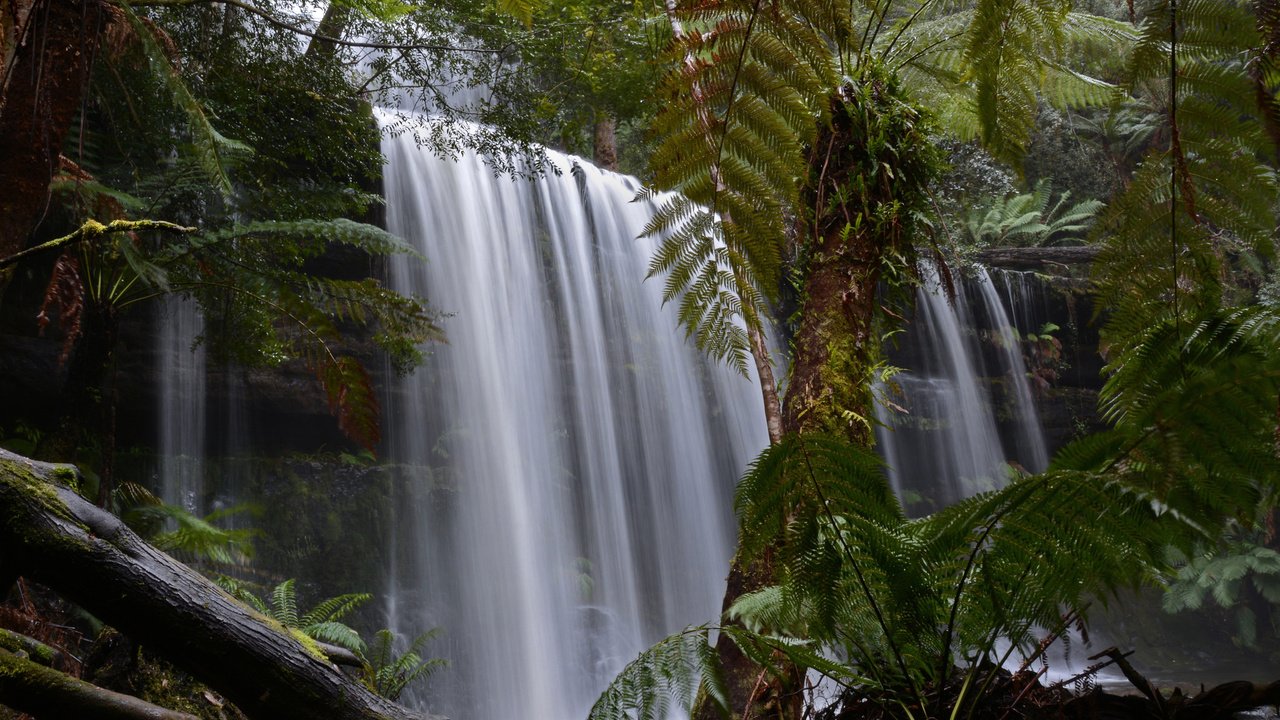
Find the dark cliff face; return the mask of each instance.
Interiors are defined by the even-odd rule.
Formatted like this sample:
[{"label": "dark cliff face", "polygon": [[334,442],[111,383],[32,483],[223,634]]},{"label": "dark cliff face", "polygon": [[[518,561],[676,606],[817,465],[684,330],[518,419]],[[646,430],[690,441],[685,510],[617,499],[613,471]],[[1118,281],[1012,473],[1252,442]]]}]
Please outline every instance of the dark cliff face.
[{"label": "dark cliff face", "polygon": [[993,270],[997,286],[1011,311],[1022,340],[1022,349],[1047,446],[1051,453],[1077,437],[1101,429],[1097,408],[1098,395],[1103,383],[1104,360],[1099,347],[1099,329],[1103,321],[1085,282],[1071,277],[1038,273]]}]

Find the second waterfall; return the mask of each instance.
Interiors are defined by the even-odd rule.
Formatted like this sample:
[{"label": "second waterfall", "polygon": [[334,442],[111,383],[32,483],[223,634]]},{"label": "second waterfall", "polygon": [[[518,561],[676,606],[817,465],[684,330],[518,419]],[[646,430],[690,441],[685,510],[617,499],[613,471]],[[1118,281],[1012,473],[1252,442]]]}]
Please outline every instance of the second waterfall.
[{"label": "second waterfall", "polygon": [[473,720],[582,718],[602,686],[644,646],[684,625],[716,618],[734,535],[730,499],[734,481],[767,439],[754,383],[702,358],[677,328],[673,308],[662,308],[660,283],[642,283],[652,245],[637,239],[651,208],[630,202],[637,188],[624,178],[554,155],[559,173],[533,183],[495,176],[477,156],[441,161],[402,137],[385,140],[388,229],[412,242],[428,261],[404,260],[391,269],[392,287],[426,296],[444,313],[448,343],[432,348],[428,365],[403,381],[385,408],[393,459],[415,468],[418,492],[397,508],[396,546],[401,548],[388,592],[391,623],[407,634],[440,625],[446,634],[431,650],[449,657],[453,665],[432,681],[432,709]]}]

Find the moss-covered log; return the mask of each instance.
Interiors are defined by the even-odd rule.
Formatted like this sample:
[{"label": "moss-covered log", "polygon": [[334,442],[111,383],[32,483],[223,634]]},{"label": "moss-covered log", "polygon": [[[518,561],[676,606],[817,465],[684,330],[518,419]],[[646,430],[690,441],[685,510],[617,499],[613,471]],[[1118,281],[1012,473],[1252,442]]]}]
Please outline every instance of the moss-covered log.
[{"label": "moss-covered log", "polygon": [[6,650],[12,653],[23,653],[31,660],[47,667],[53,667],[62,661],[61,653],[49,646],[32,638],[0,627],[0,650]]},{"label": "moss-covered log", "polygon": [[0,704],[39,718],[92,718],[96,720],[199,720],[195,716],[162,708],[134,697],[100,688],[4,650],[0,648]]},{"label": "moss-covered log", "polygon": [[67,486],[78,479],[73,468],[35,462],[0,449],[0,544],[5,560],[21,574],[45,584],[158,653],[227,697],[251,717],[275,720],[419,720],[423,717],[372,693],[318,655],[313,655],[283,628],[228,596],[208,580],[143,541],[112,515],[86,501]]},{"label": "moss-covered log", "polygon": [[978,251],[975,255],[975,259],[982,263],[990,266],[1014,270],[1031,270],[1060,272],[1066,268],[1088,266],[1097,255],[1100,248],[1096,246],[1064,247],[989,248]]}]

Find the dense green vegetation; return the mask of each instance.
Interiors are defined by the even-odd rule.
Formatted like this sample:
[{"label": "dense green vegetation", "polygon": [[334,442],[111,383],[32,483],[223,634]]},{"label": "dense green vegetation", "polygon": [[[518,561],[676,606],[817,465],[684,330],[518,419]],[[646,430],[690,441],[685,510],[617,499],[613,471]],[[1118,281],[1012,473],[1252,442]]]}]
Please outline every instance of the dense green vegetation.
[{"label": "dense green vegetation", "polygon": [[[214,358],[253,368],[305,363],[352,446],[375,452],[381,440],[372,362],[406,372],[441,335],[428,299],[393,294],[375,279],[381,257],[414,252],[377,226],[380,155],[372,106],[412,99],[389,115],[388,132],[411,133],[443,155],[481,149],[500,172],[539,173],[541,142],[641,175],[648,195],[674,190],[647,230],[662,241],[650,268],[700,349],[760,378],[772,443],[738,486],[739,544],[721,622],[672,635],[630,665],[599,700],[592,717],[665,717],[671,698],[698,716],[799,717],[805,668],[841,687],[832,717],[845,710],[890,717],[1003,717],[1021,681],[999,669],[1015,653],[1034,659],[1119,589],[1170,582],[1166,609],[1231,608],[1240,646],[1272,648],[1280,594],[1273,522],[1280,331],[1272,259],[1276,225],[1280,6],[1223,1],[1069,4],[1045,0],[637,3],[605,1],[416,4],[399,0],[335,0],[307,17],[289,3],[78,0],[75,18],[49,0],[0,0],[0,179],[14,188],[0,206],[0,292],[10,325],[19,309],[60,335],[67,378],[54,420],[37,429],[20,417],[29,455],[81,461],[100,479],[87,493],[153,531],[158,546],[223,566],[243,560],[250,534],[163,507],[114,473],[114,361],[127,315],[168,294],[199,301]],[[1102,304],[1108,371],[1100,411],[1109,428],[1061,451],[1051,468],[922,518],[908,518],[871,452],[870,388],[895,319],[884,305],[914,288],[920,257],[956,257],[991,245],[1097,247],[1091,282]],[[393,699],[437,665],[421,657],[424,635],[397,656],[388,630],[369,647],[341,619],[368,596],[342,594],[302,614],[291,580],[263,599],[233,582],[231,591],[284,626],[359,654],[362,683]],[[764,336],[780,326],[791,341],[784,363],[771,355]]]}]

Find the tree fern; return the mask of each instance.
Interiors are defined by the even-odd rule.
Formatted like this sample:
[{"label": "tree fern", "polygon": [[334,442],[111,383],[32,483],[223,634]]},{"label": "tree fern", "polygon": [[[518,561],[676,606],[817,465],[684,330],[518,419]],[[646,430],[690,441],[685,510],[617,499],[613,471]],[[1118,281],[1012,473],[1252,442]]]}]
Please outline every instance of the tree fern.
[{"label": "tree fern", "polygon": [[[773,3],[732,1],[705,3],[681,12],[677,21],[691,28],[672,45],[670,71],[660,84],[661,107],[653,131],[662,138],[651,159],[656,186],[679,194],[665,197],[645,233],[663,238],[650,266],[650,275],[665,275],[664,300],[681,298],[680,319],[703,351],[745,370],[750,349],[740,324],[760,328],[766,301],[777,296],[787,231],[785,219],[798,197],[797,179],[806,174],[805,144],[812,141],[827,110],[826,96],[836,85],[836,67],[825,37],[814,28],[848,27],[839,3]],[[821,26],[808,22],[815,15],[825,19]]]},{"label": "tree fern", "polygon": [[980,135],[997,156],[1010,160],[1028,144],[1040,93],[1068,108],[1103,104],[1115,96],[1116,88],[1063,63],[1064,45],[1102,34],[1133,40],[1133,32],[1120,23],[1066,13],[1061,4],[1044,0],[981,0],[976,6],[927,0],[850,5],[812,0],[718,1],[681,10],[676,21],[690,28],[674,43],[661,91],[662,107],[653,128],[660,141],[652,159],[656,187],[679,194],[660,198],[660,207],[645,233],[663,238],[650,266],[650,274],[665,276],[664,299],[680,299],[680,320],[701,349],[744,369],[751,349],[741,327],[759,327],[779,287],[782,259],[790,254],[787,220],[801,210],[798,179],[807,175],[811,146],[829,116],[830,98],[839,87],[839,74],[857,81],[870,57],[928,98],[939,116],[961,135]]},{"label": "tree fern", "polygon": [[1094,233],[1104,246],[1094,269],[1104,301],[1115,309],[1106,335],[1120,345],[1140,336],[1144,328],[1175,313],[1190,317],[1220,304],[1223,247],[1229,243],[1268,257],[1274,228],[1273,202],[1278,188],[1274,171],[1265,161],[1276,153],[1265,122],[1274,101],[1274,91],[1261,92],[1244,59],[1264,52],[1259,20],[1249,7],[1230,3],[1196,2],[1179,4],[1176,19],[1176,42],[1170,42],[1173,19],[1169,3],[1162,0],[1145,5],[1138,27],[1139,39],[1126,69],[1128,85],[1164,117],[1154,145],[1126,189],[1101,216]]},{"label": "tree fern", "polygon": [[[926,518],[908,519],[878,469],[879,461],[871,452],[837,437],[790,436],[764,452],[744,478],[737,497],[741,526],[748,548],[760,548],[782,531],[785,541],[776,545],[779,584],[741,597],[728,613],[743,624],[718,628],[762,667],[781,673],[784,661],[810,668],[863,697],[882,697],[891,705],[922,707],[933,717],[982,704],[993,683],[1007,682],[989,670],[1016,652],[1033,657],[1041,651],[1040,633],[1062,631],[1068,619],[1078,618],[1094,596],[1137,581],[1164,539],[1165,531],[1148,497],[1100,473],[1062,470],[1018,479],[1002,490],[977,496]],[[597,703],[591,718],[666,717],[671,703],[685,707],[700,686],[716,700],[719,672],[701,626],[670,637],[627,666]]]}]

